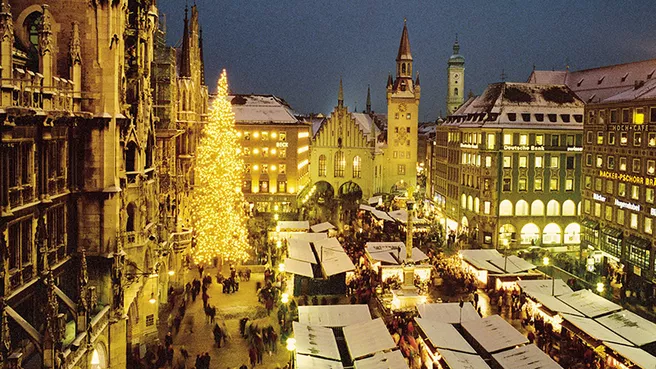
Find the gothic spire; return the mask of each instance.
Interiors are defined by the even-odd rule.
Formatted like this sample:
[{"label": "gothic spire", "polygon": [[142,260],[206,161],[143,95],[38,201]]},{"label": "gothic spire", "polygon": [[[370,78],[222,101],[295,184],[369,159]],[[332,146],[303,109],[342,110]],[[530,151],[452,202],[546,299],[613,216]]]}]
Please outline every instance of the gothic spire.
[{"label": "gothic spire", "polygon": [[412,58],[408,33],[407,26],[407,22],[404,17],[404,25],[398,52],[396,61],[407,60],[412,60]]},{"label": "gothic spire", "polygon": [[342,78],[340,77],[339,87],[338,98],[338,107],[343,107],[343,102],[344,98],[342,82]]},{"label": "gothic spire", "polygon": [[370,90],[370,86],[368,85],[367,95],[366,104],[366,113],[369,114],[371,113],[371,101]]},{"label": "gothic spire", "polygon": [[456,36],[455,41],[453,45],[453,55],[455,55],[459,54],[460,48],[458,40],[458,35],[456,32]]},{"label": "gothic spire", "polygon": [[206,85],[205,76],[204,66],[203,45],[203,41],[202,28],[200,28],[199,33],[199,42],[200,62],[200,66],[201,70],[200,71],[201,79],[201,83],[202,85]]},{"label": "gothic spire", "polygon": [[180,69],[180,77],[191,77],[191,61],[190,48],[188,12],[188,8],[186,6],[185,8],[184,29],[183,33],[181,62]]},{"label": "gothic spire", "polygon": [[392,87],[393,83],[393,81],[391,73],[389,73],[388,76],[387,87],[390,88]]},{"label": "gothic spire", "polygon": [[416,75],[416,79],[415,84],[416,86],[420,86],[419,72],[417,72]]}]

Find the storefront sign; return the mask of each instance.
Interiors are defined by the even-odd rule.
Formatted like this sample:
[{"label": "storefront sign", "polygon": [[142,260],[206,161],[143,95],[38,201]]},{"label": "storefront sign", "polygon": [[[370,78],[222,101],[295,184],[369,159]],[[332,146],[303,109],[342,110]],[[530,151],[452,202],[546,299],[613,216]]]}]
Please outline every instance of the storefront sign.
[{"label": "storefront sign", "polygon": [[276,147],[280,148],[284,148],[288,147],[289,144],[290,143],[282,141],[284,142],[278,142],[276,143]]},{"label": "storefront sign", "polygon": [[504,150],[513,151],[544,151],[544,146],[536,146],[532,145],[528,146],[522,146],[504,145]]},{"label": "storefront sign", "polygon": [[641,208],[640,205],[630,203],[621,201],[617,199],[615,199],[615,205],[622,209],[626,208],[627,209],[634,211],[640,211]]},{"label": "storefront sign", "polygon": [[460,148],[464,148],[475,149],[479,148],[477,144],[473,144],[461,143],[460,146]]},{"label": "storefront sign", "polygon": [[612,131],[638,131],[636,132],[645,131],[649,131],[649,125],[645,124],[615,124],[611,125],[608,125],[609,130]]},{"label": "storefront sign", "polygon": [[612,172],[600,170],[598,175],[603,178],[613,179],[617,179],[624,182],[635,184],[642,184],[652,186],[656,186],[656,178],[649,178],[638,176],[631,175],[622,173]]},{"label": "storefront sign", "polygon": [[599,201],[605,202],[606,201],[606,197],[603,196],[599,194],[595,193],[593,195],[593,199]]},{"label": "storefront sign", "polygon": [[582,152],[583,150],[583,148],[581,147],[568,147],[567,150],[569,152]]}]

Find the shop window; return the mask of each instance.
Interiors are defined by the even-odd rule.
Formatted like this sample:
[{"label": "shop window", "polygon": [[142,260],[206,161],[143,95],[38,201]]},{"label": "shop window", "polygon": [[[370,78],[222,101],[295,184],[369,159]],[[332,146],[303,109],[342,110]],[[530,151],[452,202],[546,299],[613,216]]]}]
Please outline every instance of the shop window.
[{"label": "shop window", "polygon": [[539,243],[540,235],[540,230],[538,226],[532,223],[528,223],[522,227],[520,235],[521,239],[521,245],[535,245]]},{"label": "shop window", "polygon": [[544,227],[542,243],[545,244],[561,244],[561,229],[556,223],[551,223]]},{"label": "shop window", "polygon": [[541,178],[535,178],[534,181],[534,191],[543,191],[543,179]]},{"label": "shop window", "polygon": [[576,223],[571,223],[565,228],[564,237],[564,243],[567,244],[579,244],[580,242],[580,225]]},{"label": "shop window", "polygon": [[540,200],[536,200],[531,203],[531,215],[534,216],[543,216],[544,214],[544,203]]}]

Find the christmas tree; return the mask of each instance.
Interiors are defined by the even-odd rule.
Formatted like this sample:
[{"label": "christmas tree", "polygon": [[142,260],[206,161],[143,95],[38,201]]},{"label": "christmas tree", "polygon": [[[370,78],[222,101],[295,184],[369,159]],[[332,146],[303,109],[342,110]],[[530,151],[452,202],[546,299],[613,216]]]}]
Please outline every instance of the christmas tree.
[{"label": "christmas tree", "polygon": [[196,239],[195,262],[200,263],[210,263],[215,256],[224,260],[243,261],[248,258],[248,247],[244,196],[241,190],[241,185],[244,167],[231,104],[228,99],[228,86],[226,70],[223,70],[218,83],[218,93],[210,108],[209,120],[204,129],[196,154],[197,158],[195,168],[196,180],[194,192],[194,210],[193,214]]}]

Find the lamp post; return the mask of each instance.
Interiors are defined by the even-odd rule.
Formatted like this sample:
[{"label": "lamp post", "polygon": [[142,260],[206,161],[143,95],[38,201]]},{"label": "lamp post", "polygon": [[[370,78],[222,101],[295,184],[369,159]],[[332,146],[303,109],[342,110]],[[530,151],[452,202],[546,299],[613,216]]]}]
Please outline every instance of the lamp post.
[{"label": "lamp post", "polygon": [[295,339],[290,337],[291,338],[287,338],[286,343],[286,347],[287,349],[290,353],[290,364],[292,369],[295,368],[294,352],[296,348],[295,344],[296,340]]},{"label": "lamp post", "polygon": [[602,282],[598,282],[596,286],[596,289],[599,294],[602,294],[604,291],[604,283]]},{"label": "lamp post", "polygon": [[[551,295],[554,296],[555,294],[555,280],[553,271],[553,267],[551,267],[551,272],[552,288]],[[544,256],[546,257],[543,258],[543,265],[546,267],[548,267],[550,263],[549,257]]]}]

